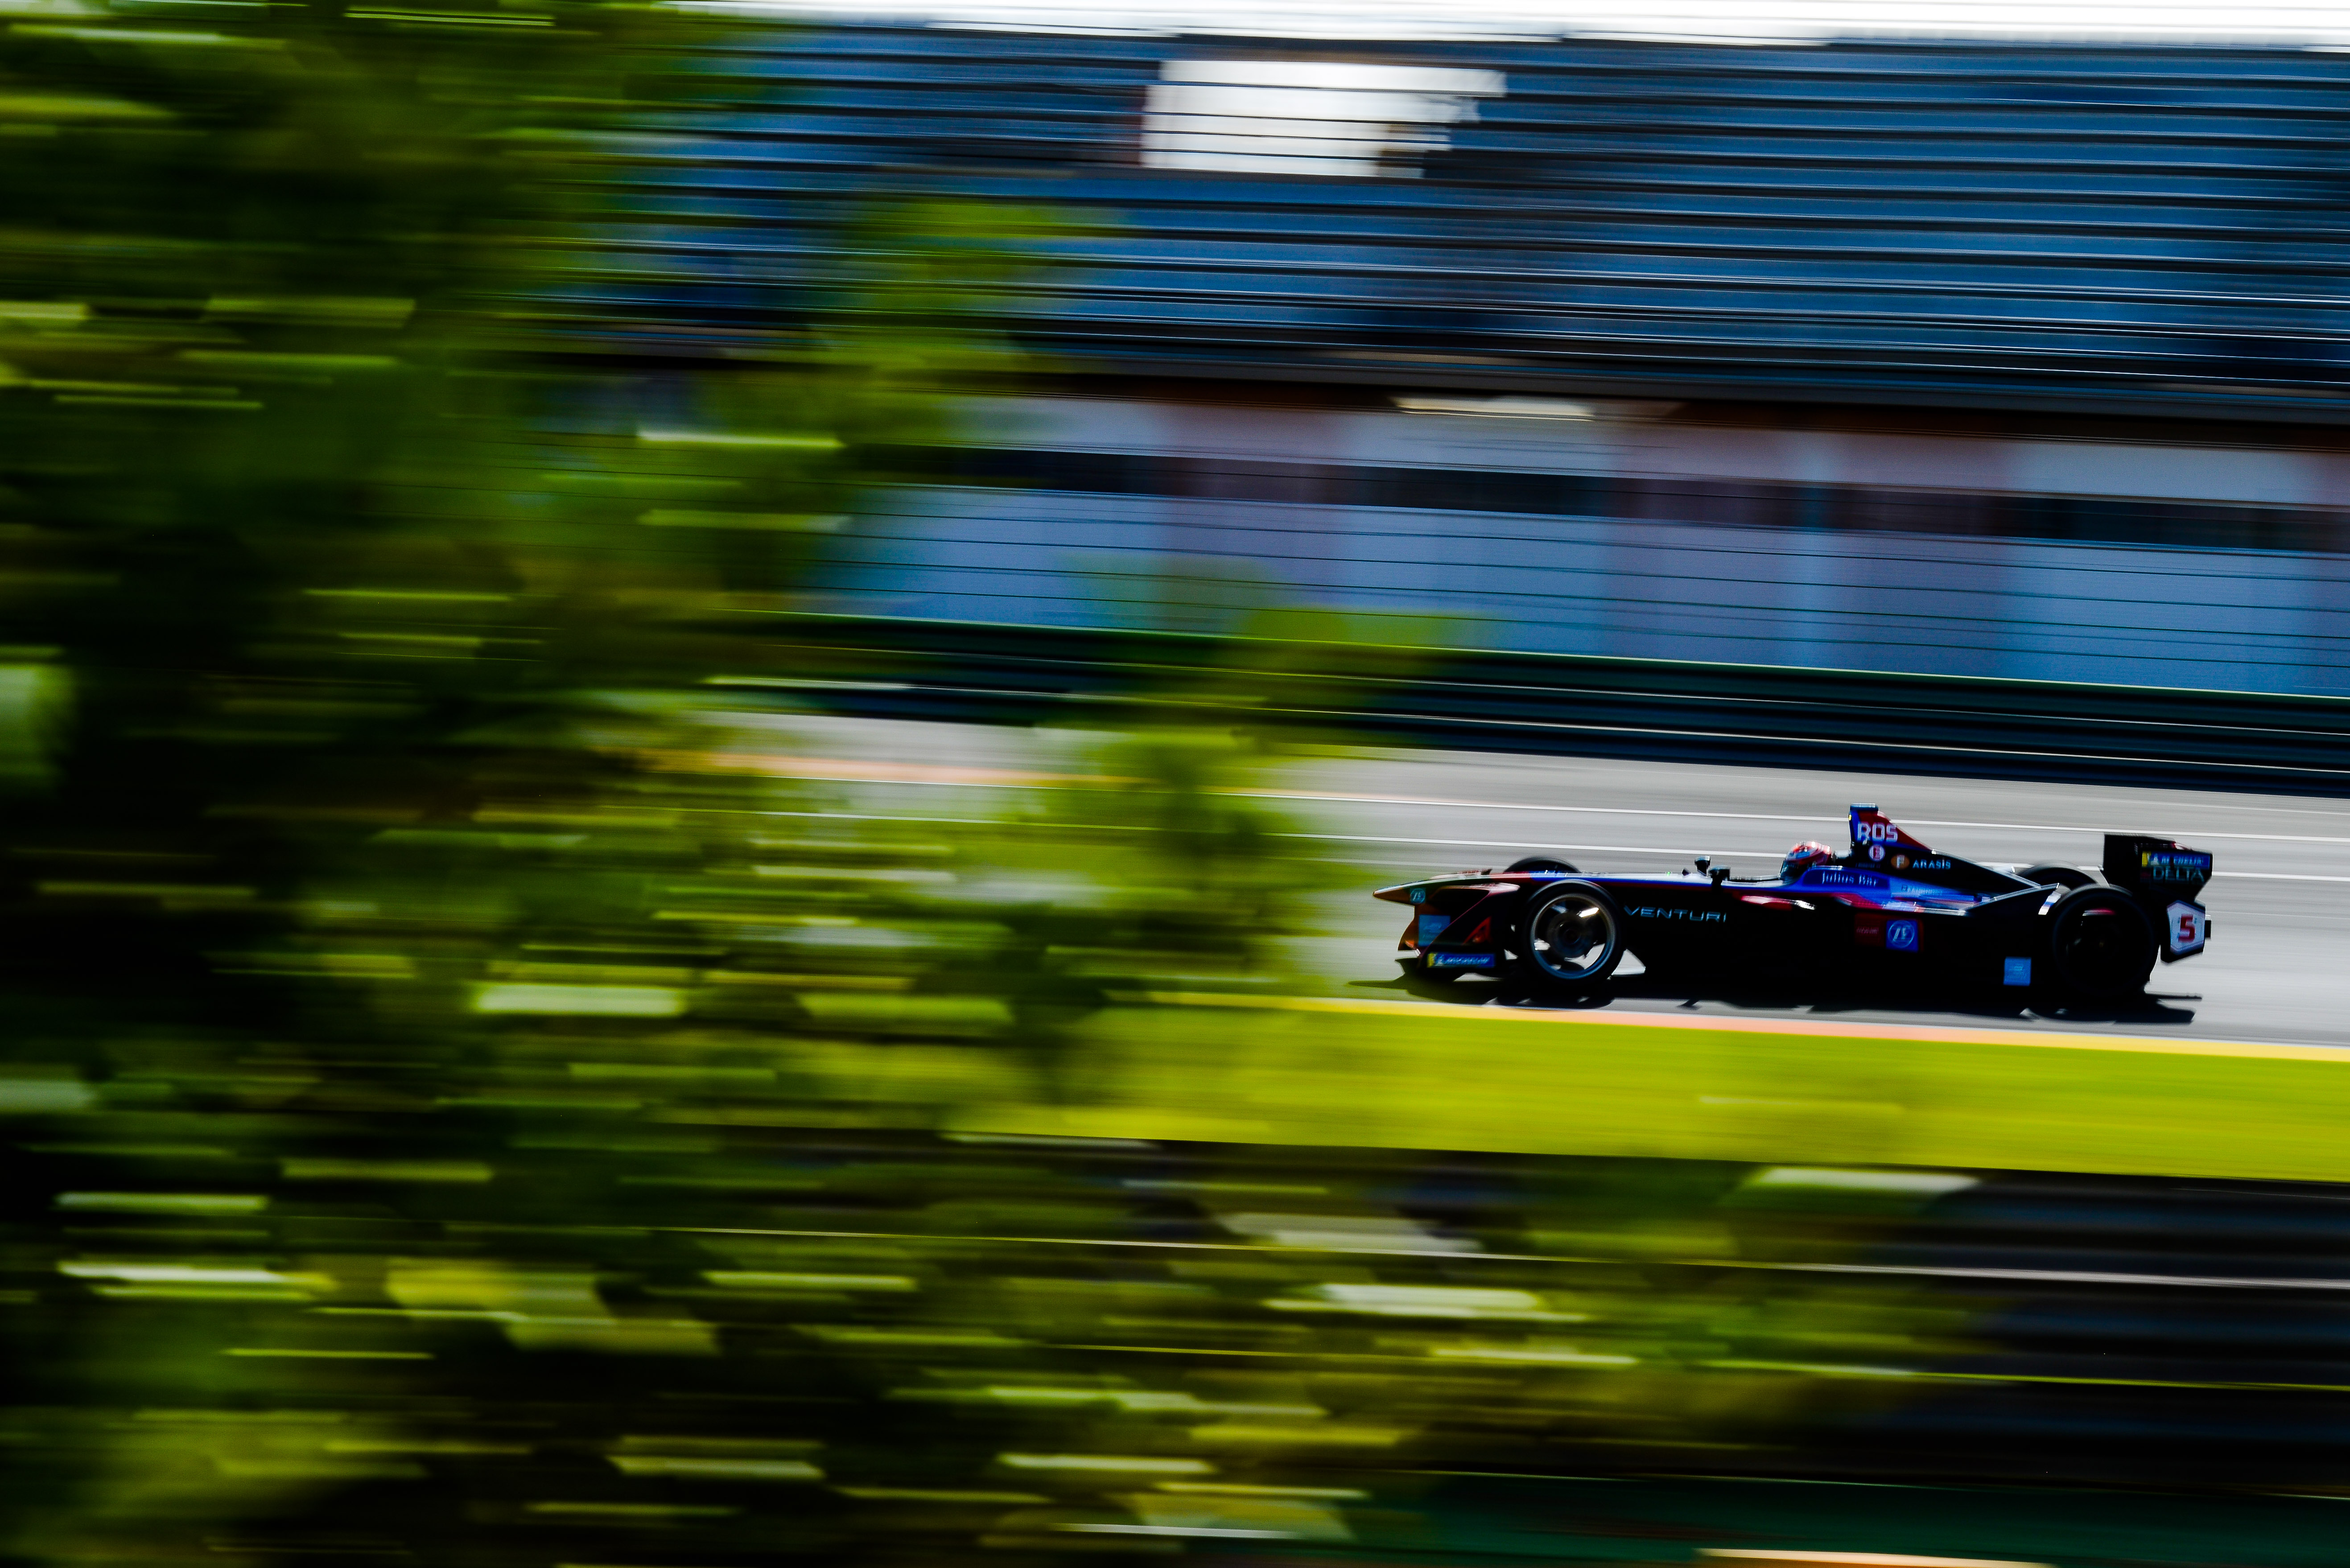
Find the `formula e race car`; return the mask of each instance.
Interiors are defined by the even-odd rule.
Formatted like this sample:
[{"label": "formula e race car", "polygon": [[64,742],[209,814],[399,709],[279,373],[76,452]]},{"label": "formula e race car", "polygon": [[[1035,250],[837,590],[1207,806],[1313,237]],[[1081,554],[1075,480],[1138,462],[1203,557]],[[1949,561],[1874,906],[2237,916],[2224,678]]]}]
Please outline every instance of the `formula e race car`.
[{"label": "formula e race car", "polygon": [[2213,857],[2158,837],[2106,835],[2101,879],[2074,866],[1991,867],[1933,852],[1866,804],[1852,805],[1847,854],[1814,843],[1797,846],[1773,876],[1744,879],[1699,856],[1692,869],[1668,875],[1586,875],[1555,857],[1530,856],[1503,869],[1458,873],[1378,889],[1376,898],[1412,908],[1398,956],[1407,971],[1437,981],[1479,972],[1515,978],[1538,989],[1571,993],[1600,989],[1628,951],[1652,974],[1773,976],[1786,981],[2017,989],[2044,996],[2110,1002],[2139,995],[2156,962],[2188,959],[2204,950],[2211,922],[2197,897],[2211,876]]}]

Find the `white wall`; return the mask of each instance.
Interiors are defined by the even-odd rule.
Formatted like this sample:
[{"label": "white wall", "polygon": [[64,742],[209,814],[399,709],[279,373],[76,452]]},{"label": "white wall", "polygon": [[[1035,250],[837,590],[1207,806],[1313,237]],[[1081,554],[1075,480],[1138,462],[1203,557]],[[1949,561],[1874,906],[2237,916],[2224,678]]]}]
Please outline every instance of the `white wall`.
[{"label": "white wall", "polygon": [[[819,584],[825,607],[868,613],[1046,625],[1216,628],[1252,606],[1304,604],[1440,620],[1397,633],[1492,649],[2350,695],[2350,557],[2316,554],[1745,526],[941,486],[896,492],[862,516]],[[1682,431],[1634,422],[1501,420],[1128,404],[991,409],[1000,441],[1032,446],[1083,441],[1093,450],[1488,467],[1544,462],[1574,472],[1959,486],[2241,502],[2349,498],[2342,460],[2333,454],[1804,432]]]}]

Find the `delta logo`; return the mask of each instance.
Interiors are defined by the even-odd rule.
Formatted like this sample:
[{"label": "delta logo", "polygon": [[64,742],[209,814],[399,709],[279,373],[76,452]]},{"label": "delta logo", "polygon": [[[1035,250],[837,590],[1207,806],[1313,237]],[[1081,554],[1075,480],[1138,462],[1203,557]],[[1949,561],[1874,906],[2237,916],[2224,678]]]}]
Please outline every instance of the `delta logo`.
[{"label": "delta logo", "polygon": [[2140,865],[2146,879],[2153,881],[2195,881],[2209,877],[2213,857],[2209,853],[2174,850],[2170,851],[2140,851]]}]

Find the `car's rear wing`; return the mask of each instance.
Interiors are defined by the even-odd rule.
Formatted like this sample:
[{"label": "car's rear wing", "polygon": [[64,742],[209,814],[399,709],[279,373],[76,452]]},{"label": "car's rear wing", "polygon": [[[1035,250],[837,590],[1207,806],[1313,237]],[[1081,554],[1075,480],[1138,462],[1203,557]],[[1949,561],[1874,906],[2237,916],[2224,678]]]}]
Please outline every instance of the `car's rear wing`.
[{"label": "car's rear wing", "polygon": [[2108,833],[2106,836],[2102,868],[2106,880],[2149,901],[2194,900],[2211,877],[2214,859],[2211,854],[2185,848],[2172,841],[2144,836]]}]

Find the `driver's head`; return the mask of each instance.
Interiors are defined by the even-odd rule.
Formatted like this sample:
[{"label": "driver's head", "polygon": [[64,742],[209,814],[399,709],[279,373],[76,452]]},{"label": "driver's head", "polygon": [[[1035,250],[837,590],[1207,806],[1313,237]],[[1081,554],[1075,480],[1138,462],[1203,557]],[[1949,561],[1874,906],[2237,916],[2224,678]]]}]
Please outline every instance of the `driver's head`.
[{"label": "driver's head", "polygon": [[1783,860],[1782,873],[1783,880],[1793,881],[1811,867],[1830,863],[1835,859],[1835,851],[1825,845],[1815,841],[1806,841],[1794,846]]}]

